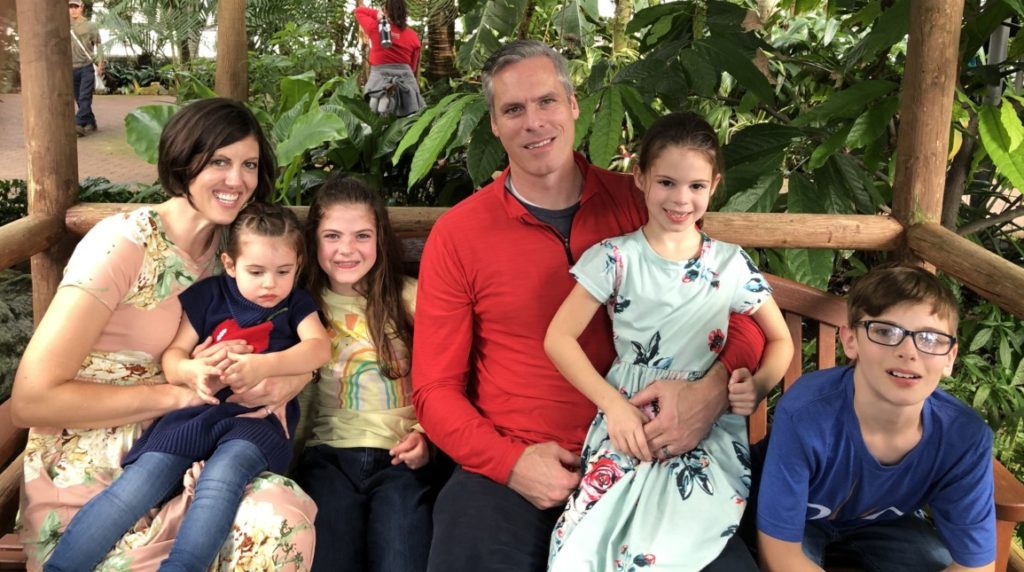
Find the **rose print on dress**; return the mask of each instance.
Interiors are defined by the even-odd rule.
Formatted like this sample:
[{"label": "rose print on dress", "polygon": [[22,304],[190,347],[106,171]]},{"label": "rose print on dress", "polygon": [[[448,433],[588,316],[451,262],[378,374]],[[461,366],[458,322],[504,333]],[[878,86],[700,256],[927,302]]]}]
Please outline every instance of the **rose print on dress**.
[{"label": "rose print on dress", "polygon": [[723,349],[726,337],[724,333],[721,329],[716,329],[708,334],[708,347],[711,352],[720,353]]}]

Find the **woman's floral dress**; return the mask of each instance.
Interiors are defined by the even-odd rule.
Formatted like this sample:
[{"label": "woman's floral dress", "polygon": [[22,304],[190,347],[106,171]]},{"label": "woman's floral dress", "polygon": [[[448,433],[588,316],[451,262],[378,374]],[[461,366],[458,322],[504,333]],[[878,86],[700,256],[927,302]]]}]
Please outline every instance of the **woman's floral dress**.
[{"label": "woman's floral dress", "polygon": [[[113,311],[112,317],[78,372],[78,379],[98,383],[124,385],[164,383],[158,358],[176,333],[182,311],[176,294],[216,268],[218,243],[194,261],[167,238],[157,212],[146,208],[104,219],[81,240],[68,265],[61,287],[80,287]],[[144,424],[136,423],[106,429],[32,428],[26,448],[19,525],[20,540],[24,543],[31,570],[37,570],[49,556],[75,512],[121,474],[120,460],[144,430]],[[311,565],[314,543],[315,504],[290,479],[265,472],[253,481],[242,500],[233,529],[210,570],[307,570]],[[202,464],[197,462],[184,478],[184,492],[141,519],[114,547],[97,569],[125,571],[154,570],[168,554],[191,499]]]},{"label": "woman's floral dress", "polygon": [[[581,485],[571,496],[553,532],[549,562],[551,571],[701,570],[719,555],[739,523],[748,495],[750,476],[745,417],[728,414],[721,417],[694,451],[662,461],[640,462],[612,447],[603,413],[599,411],[584,442]],[[752,313],[770,296],[769,286],[741,248],[703,236],[702,250],[698,258],[680,262],[665,260],[652,250],[640,229],[633,233],[604,241],[586,251],[571,271],[578,282],[597,299],[605,302],[611,318],[617,357],[606,377],[627,399],[656,379],[678,379],[681,383],[701,378],[716,359],[726,340],[729,312]]]}]

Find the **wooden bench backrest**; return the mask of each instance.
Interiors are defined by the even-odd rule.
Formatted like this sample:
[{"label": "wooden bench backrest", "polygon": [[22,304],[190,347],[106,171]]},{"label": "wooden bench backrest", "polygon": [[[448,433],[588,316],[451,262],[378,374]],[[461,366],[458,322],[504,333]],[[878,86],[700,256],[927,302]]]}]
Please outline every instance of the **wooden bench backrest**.
[{"label": "wooden bench backrest", "polygon": [[[847,313],[845,299],[790,280],[766,273],[766,277],[773,288],[773,296],[782,311],[794,345],[794,354],[781,385],[785,392],[803,373],[803,341],[816,340],[815,363],[813,370],[830,368],[836,365],[837,342],[838,328],[846,322]],[[768,427],[766,400],[749,419],[748,426],[749,443],[757,443],[766,436]]]}]

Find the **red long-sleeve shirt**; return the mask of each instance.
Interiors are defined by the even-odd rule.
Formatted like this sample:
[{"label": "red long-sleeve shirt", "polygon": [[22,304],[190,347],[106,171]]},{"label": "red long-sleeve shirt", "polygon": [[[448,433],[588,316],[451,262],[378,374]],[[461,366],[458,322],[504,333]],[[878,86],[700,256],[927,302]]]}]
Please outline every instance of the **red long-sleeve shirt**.
[{"label": "red long-sleeve shirt", "polygon": [[[583,251],[602,239],[632,231],[645,222],[647,211],[631,177],[593,167],[579,154],[575,160],[585,179],[580,205],[572,223],[568,246],[554,228],[538,221],[504,188],[508,170],[498,179],[452,209],[437,221],[425,245],[420,268],[413,366],[414,401],[418,418],[431,439],[462,466],[504,484],[526,446],[550,440],[579,454],[588,428],[597,408],[560,375],[543,351],[543,339],[552,317],[575,283],[567,270]],[[730,321],[729,342],[720,358],[728,368],[747,367],[754,371],[764,344],[763,336],[750,317],[734,316]],[[607,371],[614,357],[610,322],[605,312],[599,312],[578,340],[598,371]]]},{"label": "red long-sleeve shirt", "polygon": [[370,39],[369,62],[371,66],[385,64],[408,64],[415,75],[417,74],[421,51],[421,42],[415,30],[408,26],[403,30],[392,22],[391,27],[392,44],[390,48],[383,48],[380,44],[380,34],[378,26],[378,10],[363,6],[355,8],[355,18],[362,29]]}]

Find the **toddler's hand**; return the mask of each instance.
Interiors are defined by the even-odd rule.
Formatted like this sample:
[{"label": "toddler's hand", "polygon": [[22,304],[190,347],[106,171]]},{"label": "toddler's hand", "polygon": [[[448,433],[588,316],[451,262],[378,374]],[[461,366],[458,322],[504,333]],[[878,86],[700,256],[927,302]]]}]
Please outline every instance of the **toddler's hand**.
[{"label": "toddler's hand", "polygon": [[728,395],[731,412],[738,415],[749,416],[756,410],[760,400],[751,372],[745,368],[741,368],[733,371],[729,381],[728,390]]},{"label": "toddler's hand", "polygon": [[408,434],[394,447],[388,451],[392,456],[391,465],[397,465],[403,462],[411,469],[418,469],[426,465],[429,461],[429,452],[428,441],[424,434],[418,431],[413,431]]},{"label": "toddler's hand", "polygon": [[268,376],[263,372],[262,363],[266,356],[262,354],[237,354],[229,351],[228,356],[232,363],[224,371],[222,380],[236,392],[242,392],[254,386],[264,380]]},{"label": "toddler's hand", "polygon": [[604,412],[610,438],[615,449],[645,461],[651,461],[652,457],[644,431],[643,426],[649,419],[647,415],[624,399]]}]

